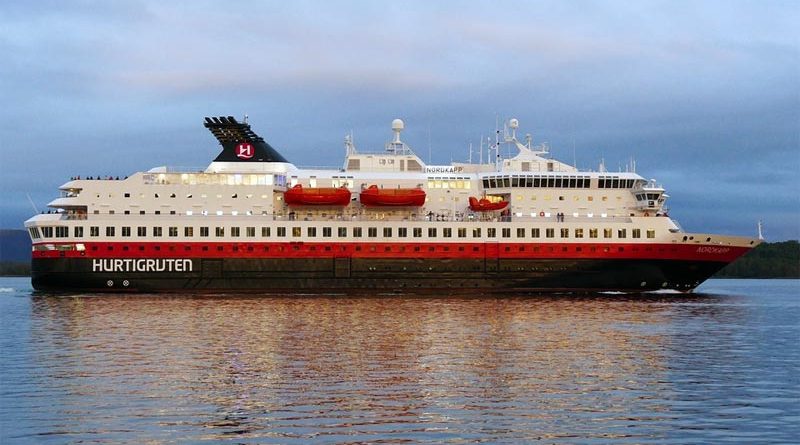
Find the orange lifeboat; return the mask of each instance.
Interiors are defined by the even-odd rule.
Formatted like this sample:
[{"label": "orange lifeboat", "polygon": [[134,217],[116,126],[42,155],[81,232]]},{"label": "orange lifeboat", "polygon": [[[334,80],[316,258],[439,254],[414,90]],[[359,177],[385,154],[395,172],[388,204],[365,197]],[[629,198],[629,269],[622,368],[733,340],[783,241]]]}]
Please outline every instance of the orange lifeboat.
[{"label": "orange lifeboat", "polygon": [[472,211],[481,212],[494,211],[503,210],[508,206],[509,202],[507,201],[503,201],[493,202],[485,198],[478,199],[474,197],[469,197],[469,206]]},{"label": "orange lifeboat", "polygon": [[409,188],[381,189],[376,185],[372,185],[360,193],[360,202],[365,206],[370,207],[393,206],[399,206],[418,207],[424,205],[426,195],[425,191],[420,188]]},{"label": "orange lifeboat", "polygon": [[302,185],[298,184],[284,192],[284,198],[287,205],[292,206],[346,206],[350,203],[351,197],[351,193],[346,187],[334,188],[304,188]]}]

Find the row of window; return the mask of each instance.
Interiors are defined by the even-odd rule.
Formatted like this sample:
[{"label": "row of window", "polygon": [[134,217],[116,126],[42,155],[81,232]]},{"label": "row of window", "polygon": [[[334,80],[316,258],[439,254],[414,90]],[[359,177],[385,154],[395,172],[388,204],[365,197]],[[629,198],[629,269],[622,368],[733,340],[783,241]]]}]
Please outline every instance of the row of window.
[{"label": "row of window", "polygon": [[600,176],[598,179],[598,188],[633,188],[635,183],[635,179],[622,179],[618,177],[610,176]]},{"label": "row of window", "polygon": [[470,179],[466,177],[462,177],[444,178],[434,177],[436,178],[428,178],[427,184],[429,189],[471,189],[471,183]]},{"label": "row of window", "polygon": [[505,176],[487,177],[483,179],[483,185],[484,189],[495,188],[523,187],[546,188],[590,188],[590,182],[591,178],[587,176],[541,176],[537,175],[531,176],[515,176]]},{"label": "row of window", "polygon": [[[379,234],[384,238],[405,237],[422,238],[424,233],[428,238],[437,238],[440,232],[444,238],[462,238],[482,238],[483,228],[479,227],[469,228],[464,227],[454,228],[447,227],[443,228],[429,227],[424,230],[420,227],[384,227],[380,230],[376,227],[353,227],[350,232],[352,237],[357,238],[365,237],[377,238]],[[543,233],[540,228],[517,228],[513,230],[507,227],[499,229],[490,226],[485,233],[488,238],[511,238],[513,233],[515,238],[540,238],[544,232],[545,238],[556,238],[556,233],[562,238],[600,238],[611,239],[614,231],[610,228],[599,229],[595,228],[577,228],[573,230],[567,228],[545,228]],[[138,237],[148,237],[148,230],[152,237],[178,237],[181,229],[176,226],[163,227],[159,226],[148,227],[144,226],[121,226],[120,237],[131,237],[134,233]],[[203,226],[197,228],[197,234],[201,237],[225,237],[227,228],[230,237],[256,237],[257,227],[212,227]],[[40,235],[38,227],[28,229],[32,238],[69,238],[68,226],[42,226]],[[342,238],[348,237],[348,227],[306,227],[305,236],[311,238],[320,236],[324,238],[333,237],[334,229],[337,237]],[[303,237],[303,227],[275,227],[275,237]],[[116,237],[117,227],[107,225],[103,232],[106,237]],[[183,237],[195,237],[195,227],[182,227]],[[99,237],[101,233],[100,226],[89,226],[89,237]],[[84,226],[74,226],[73,231],[74,238],[82,238],[84,234]],[[260,227],[260,237],[272,237],[272,227]],[[616,230],[616,237],[620,239],[627,238],[628,231],[625,227]],[[642,230],[634,227],[631,231],[631,238],[642,238]],[[655,238],[655,229],[646,229],[646,238]]]},{"label": "row of window", "polygon": [[[278,252],[307,250],[305,251],[318,251],[318,245],[292,245],[288,247],[284,245],[271,246],[267,244],[259,246],[250,245],[242,246],[236,244],[211,246],[205,245],[200,246],[187,244],[182,246],[185,252],[191,252],[197,250],[205,252],[216,250],[218,252],[237,252],[241,251],[254,252],[258,251],[267,252],[273,251]],[[459,252],[467,252],[468,248],[462,245],[432,245],[425,246],[415,245],[385,246],[381,249],[385,252],[403,252],[407,251],[422,252],[450,252],[451,247]],[[573,246],[565,245],[560,247],[535,245],[531,247],[525,245],[511,246],[504,246],[503,251],[508,252],[523,252],[530,251],[534,253],[545,252],[568,251],[582,252],[584,247],[580,244]],[[336,246],[330,245],[320,246],[320,250],[329,252],[336,249],[342,252],[346,252],[351,249],[356,252],[366,251],[377,252],[379,247],[372,245],[364,246],[358,244],[353,246],[341,245]],[[72,251],[77,250],[76,246],[71,244],[62,245],[38,245],[33,247],[35,251],[43,252],[55,249],[59,251]],[[156,251],[161,251],[162,247],[172,252],[176,252],[180,245],[173,244],[159,245],[149,246]],[[126,245],[121,246],[122,251],[130,251],[135,249],[141,252],[146,251],[146,246],[142,244]],[[589,245],[588,252],[597,252],[599,248],[604,252],[609,252],[613,249],[610,245],[601,246]],[[115,250],[115,245],[106,245],[105,250],[110,252]],[[480,252],[480,246],[471,246],[470,251],[475,252]],[[100,246],[94,244],[89,250],[94,251],[101,250]],[[652,252],[654,247],[645,246],[643,251]],[[625,247],[617,245],[616,250],[624,253]],[[659,253],[666,250],[662,247],[658,247]],[[633,247],[632,251],[639,251],[639,247]],[[672,251],[677,251],[673,246]]]},{"label": "row of window", "polygon": [[[163,196],[171,198],[177,198],[177,193],[154,193],[153,196],[155,198],[159,198]],[[254,194],[245,194],[241,196],[248,199],[254,198]],[[270,199],[270,195],[266,194],[260,194],[261,199]],[[126,192],[122,194],[124,198],[131,198],[131,193]],[[229,196],[233,199],[239,198],[239,193],[235,193]],[[194,196],[191,192],[185,195],[185,198],[190,199]],[[207,194],[200,194],[199,197],[203,199],[209,198]],[[216,194],[216,199],[222,199],[223,195],[221,194]],[[144,193],[140,193],[138,198],[145,198],[146,195]],[[101,197],[101,194],[96,194],[97,199]],[[113,194],[109,194],[108,197],[113,199]]]},{"label": "row of window", "polygon": [[211,173],[147,173],[143,175],[143,182],[146,184],[172,184],[195,185],[201,184],[210,185],[270,185],[285,186],[286,182],[286,175],[258,174],[233,174]]}]

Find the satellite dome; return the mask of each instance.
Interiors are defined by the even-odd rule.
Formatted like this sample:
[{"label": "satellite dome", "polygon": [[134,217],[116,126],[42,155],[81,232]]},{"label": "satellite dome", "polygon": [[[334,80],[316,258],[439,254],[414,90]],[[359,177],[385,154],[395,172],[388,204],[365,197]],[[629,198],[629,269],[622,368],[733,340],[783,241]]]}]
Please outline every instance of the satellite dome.
[{"label": "satellite dome", "polygon": [[519,127],[519,123],[517,119],[516,118],[512,118],[511,120],[510,118],[509,124],[510,128],[515,129]]},{"label": "satellite dome", "polygon": [[399,130],[403,130],[404,128],[404,122],[400,119],[394,119],[392,122],[392,129],[396,131]]}]

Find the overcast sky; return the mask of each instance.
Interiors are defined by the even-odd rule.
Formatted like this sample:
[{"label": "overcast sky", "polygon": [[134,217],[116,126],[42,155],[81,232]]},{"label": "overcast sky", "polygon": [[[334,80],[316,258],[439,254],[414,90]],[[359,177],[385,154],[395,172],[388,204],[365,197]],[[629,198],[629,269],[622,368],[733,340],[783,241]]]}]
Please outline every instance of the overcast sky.
[{"label": "overcast sky", "polygon": [[74,175],[125,175],[160,165],[205,167],[218,152],[218,144],[202,125],[205,115],[249,115],[253,129],[298,166],[339,166],[344,156],[343,136],[352,130],[360,150],[379,150],[391,136],[390,121],[398,116],[406,121],[405,139],[423,159],[440,165],[468,157],[468,146],[494,131],[496,119],[516,117],[537,142],[548,141],[555,156],[586,169],[597,169],[601,157],[610,171],[635,158],[639,174],[660,181],[668,190],[671,213],[687,231],[755,235],[756,220],[763,219],[768,240],[800,239],[800,1],[591,1],[505,2],[185,1],[36,1],[0,2],[0,228],[18,228],[33,212],[28,196],[40,210],[58,194],[57,187]]}]

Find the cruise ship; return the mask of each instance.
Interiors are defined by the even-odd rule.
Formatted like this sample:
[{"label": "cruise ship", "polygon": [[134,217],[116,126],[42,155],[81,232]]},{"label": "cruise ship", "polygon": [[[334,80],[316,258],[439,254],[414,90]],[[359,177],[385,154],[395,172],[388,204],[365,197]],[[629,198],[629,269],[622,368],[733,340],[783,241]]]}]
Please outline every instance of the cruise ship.
[{"label": "cruise ship", "polygon": [[49,210],[24,222],[32,240],[32,286],[39,291],[198,292],[248,291],[252,292],[407,291],[476,290],[480,292],[540,292],[649,291],[667,289],[690,292],[711,275],[758,244],[759,238],[685,232],[667,213],[665,189],[654,180],[645,179],[630,168],[620,172],[584,171],[551,157],[547,144],[534,145],[530,136],[517,140],[518,120],[509,119],[479,151],[481,161],[429,166],[400,137],[405,124],[399,119],[392,121],[393,138],[378,152],[358,151],[350,135],[344,141],[345,160],[340,168],[316,169],[296,167],[253,131],[247,121],[225,116],[205,118],[204,124],[221,145],[221,153],[204,169],[153,168],[124,178],[74,177],[60,187],[61,196],[48,204]]}]

